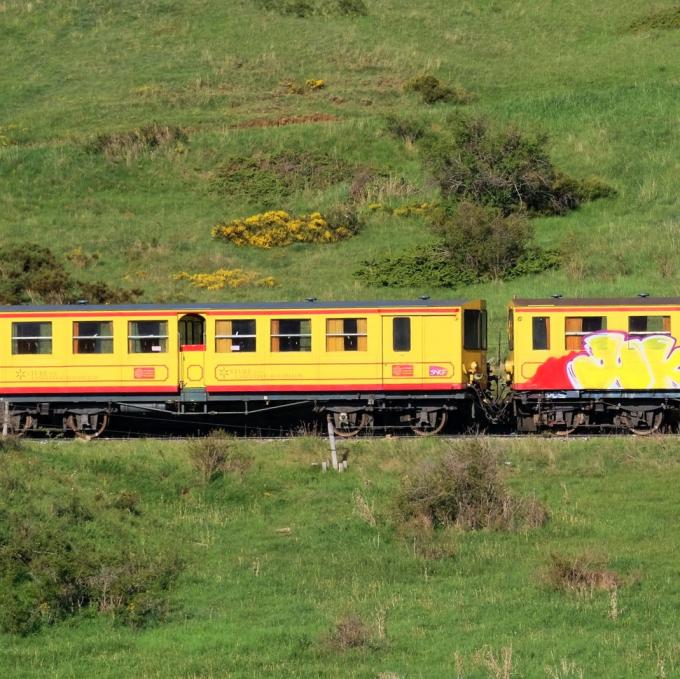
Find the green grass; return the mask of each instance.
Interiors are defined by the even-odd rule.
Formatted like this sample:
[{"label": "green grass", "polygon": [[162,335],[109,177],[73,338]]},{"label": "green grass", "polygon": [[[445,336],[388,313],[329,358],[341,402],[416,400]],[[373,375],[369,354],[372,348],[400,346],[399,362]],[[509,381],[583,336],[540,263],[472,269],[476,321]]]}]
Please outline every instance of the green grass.
[{"label": "green grass", "polygon": [[[144,544],[180,554],[185,567],[170,591],[171,617],[158,625],[135,630],[111,618],[84,613],[25,637],[1,635],[0,666],[9,677],[55,676],[370,676],[391,672],[400,677],[495,676],[488,666],[490,652],[499,661],[504,649],[512,649],[512,676],[611,676],[675,676],[680,665],[677,637],[677,531],[680,442],[672,438],[653,440],[600,438],[560,442],[529,438],[496,442],[511,492],[535,496],[548,505],[552,517],[546,527],[515,533],[454,533],[455,554],[435,561],[415,556],[410,541],[399,538],[392,508],[400,479],[421,460],[446,450],[446,441],[370,440],[340,444],[349,452],[349,472],[322,474],[318,463],[329,455],[325,441],[297,438],[286,443],[233,442],[255,459],[243,478],[227,476],[206,485],[189,464],[187,443],[175,442],[34,443],[21,453],[4,453],[0,459],[2,469],[24,470],[24,488],[3,499],[17,509],[41,496],[54,501],[77,493],[87,502],[125,490],[138,493],[140,514],[129,521]],[[615,616],[609,592],[580,595],[551,590],[541,576],[553,553],[570,556],[593,554],[621,576]],[[339,619],[348,614],[362,617],[372,636],[371,645],[342,651],[328,641]],[[361,518],[357,493],[374,514],[375,527]],[[103,531],[98,537],[105,546],[110,537]]]},{"label": "green grass", "polygon": [[[283,17],[250,0],[219,4],[200,0],[123,0],[116,4],[79,0],[67,4],[8,0],[0,4],[0,138],[0,195],[3,205],[0,228],[3,238],[48,244],[62,255],[78,245],[103,257],[81,276],[144,286],[146,299],[167,300],[409,297],[426,292],[435,296],[484,296],[497,316],[512,295],[628,295],[643,291],[672,295],[680,281],[674,264],[678,246],[678,80],[674,48],[678,37],[672,22],[658,30],[636,2],[577,3],[570,0],[526,4],[494,1],[454,3],[369,1],[367,16]],[[406,114],[438,127],[454,109],[485,116],[500,125],[513,122],[529,133],[547,132],[556,166],[577,177],[598,176],[618,189],[619,196],[589,204],[568,216],[535,219],[538,242],[562,246],[568,255],[561,270],[529,278],[449,290],[367,288],[352,276],[361,258],[428,241],[426,219],[389,217],[364,210],[366,229],[352,241],[326,246],[300,246],[263,252],[212,241],[208,233],[215,222],[257,212],[263,206],[237,195],[217,195],[209,191],[211,174],[237,156],[321,150],[357,167],[370,167],[396,181],[402,177],[413,187],[414,195],[392,201],[432,200],[437,193],[422,167],[416,149],[389,138],[384,129],[384,116]],[[182,126],[189,135],[189,144],[116,162],[85,152],[86,143],[98,134],[131,130],[154,122]],[[245,267],[279,280],[279,288],[204,291],[172,279],[178,271],[210,271],[220,267]],[[477,96],[470,106],[426,105],[402,88],[409,79],[425,72],[466,88]],[[347,200],[350,181],[322,189],[307,189],[281,199],[279,207],[299,212],[323,210]],[[234,127],[248,121],[330,113],[336,121],[262,128]],[[326,89],[301,95],[291,94],[284,82],[323,77]],[[655,5],[650,16],[662,16],[665,6]]]},{"label": "green grass", "polygon": [[[360,299],[435,296],[487,297],[497,329],[503,325],[503,306],[512,296],[677,294],[680,229],[677,188],[679,166],[677,38],[671,3],[656,3],[650,15],[671,17],[658,30],[639,2],[505,1],[460,2],[367,0],[368,17],[293,17],[264,12],[251,0],[218,3],[204,0],[74,0],[68,3],[6,0],[0,2],[0,235],[4,242],[34,241],[63,255],[78,246],[101,257],[77,276],[144,288],[146,300]],[[447,445],[441,442],[370,441],[352,444],[350,473],[322,475],[312,464],[327,455],[323,441],[297,440],[288,444],[246,444],[257,460],[242,482],[228,477],[205,488],[186,462],[186,447],[178,443],[36,444],[12,463],[26,468],[27,489],[40,497],[61,492],[66,478],[87,497],[133,489],[142,499],[134,534],[152,547],[178,550],[186,565],[171,593],[173,612],[168,622],[139,631],[105,618],[80,616],[25,638],[2,636],[0,669],[5,676],[379,676],[491,676],[484,659],[511,648],[513,672],[528,676],[674,676],[680,665],[676,617],[678,443],[672,439],[647,442],[600,439],[570,442],[531,440],[503,443],[510,487],[548,502],[553,518],[545,529],[510,535],[483,532],[459,536],[454,558],[424,562],[396,534],[389,509],[400,478],[415,462]],[[534,219],[537,242],[565,249],[564,267],[540,276],[450,290],[372,289],[352,277],[361,259],[430,241],[425,218],[397,218],[359,206],[367,224],[359,236],[339,244],[257,251],[210,240],[211,225],[263,209],[256,199],[210,192],[212,174],[235,157],[296,152],[324,154],[385,176],[379,200],[393,204],[436,199],[437,193],[413,146],[393,140],[384,129],[386,115],[409,115],[437,129],[457,109],[548,136],[555,166],[576,177],[598,176],[618,190],[618,196],[585,205],[567,216]],[[611,620],[609,594],[579,597],[551,591],[539,579],[551,553],[575,554],[595,551],[627,579],[618,593],[619,617]],[[190,142],[116,161],[86,152],[87,143],[101,133],[124,132],[154,123],[185,128]],[[211,271],[220,267],[241,267],[278,278],[279,288],[203,291],[172,279],[180,271]],[[475,101],[465,106],[423,104],[417,95],[403,92],[404,83],[425,72],[473,92]],[[298,212],[324,211],[348,199],[351,181],[320,189],[307,188],[281,199],[278,207]],[[344,614],[359,614],[377,637],[372,648],[338,652],[326,640]],[[335,121],[270,127],[248,127],[248,122],[326,114]],[[325,90],[291,95],[284,82],[323,77]],[[375,509],[377,527],[366,524],[356,513],[356,491]],[[413,189],[409,195],[397,188],[402,180]]]}]

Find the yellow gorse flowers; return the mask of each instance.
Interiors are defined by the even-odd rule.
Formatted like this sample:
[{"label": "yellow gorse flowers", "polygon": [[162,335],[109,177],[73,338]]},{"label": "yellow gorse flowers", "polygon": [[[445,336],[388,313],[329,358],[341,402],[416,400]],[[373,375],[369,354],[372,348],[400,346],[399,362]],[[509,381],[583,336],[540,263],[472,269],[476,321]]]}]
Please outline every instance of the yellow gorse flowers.
[{"label": "yellow gorse flowers", "polygon": [[260,278],[258,273],[241,269],[231,269],[221,268],[213,272],[192,274],[185,272],[180,272],[174,276],[174,280],[186,280],[193,286],[210,290],[218,290],[226,288],[238,288],[246,286],[265,287],[275,287],[277,284],[276,280],[271,276]]},{"label": "yellow gorse flowers", "polygon": [[346,226],[330,224],[320,213],[315,212],[305,216],[295,217],[282,210],[276,210],[258,214],[242,219],[237,219],[227,223],[219,223],[212,228],[212,237],[228,240],[239,246],[248,245],[261,248],[267,248],[285,246],[296,242],[315,243],[331,243],[351,237],[354,233]]}]

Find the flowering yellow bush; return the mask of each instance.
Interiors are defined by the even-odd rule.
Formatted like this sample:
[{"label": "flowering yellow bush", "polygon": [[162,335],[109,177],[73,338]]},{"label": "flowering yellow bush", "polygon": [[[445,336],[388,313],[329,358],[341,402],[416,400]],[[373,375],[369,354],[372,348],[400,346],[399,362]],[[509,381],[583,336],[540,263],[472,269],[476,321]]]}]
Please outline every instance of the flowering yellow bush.
[{"label": "flowering yellow bush", "polygon": [[198,273],[192,274],[185,272],[181,272],[172,277],[176,280],[187,280],[193,286],[211,290],[217,290],[225,288],[237,288],[252,285],[258,287],[274,287],[278,284],[272,276],[261,278],[255,272],[247,271],[240,269],[228,269],[222,268],[210,273]]},{"label": "flowering yellow bush", "polygon": [[311,92],[323,89],[326,87],[326,81],[323,79],[306,79],[303,84],[292,80],[288,80],[283,83],[284,85],[291,94],[303,95],[307,92]]},{"label": "flowering yellow bush", "polygon": [[309,90],[317,90],[325,88],[325,80],[321,79],[307,79],[305,82],[305,87]]},{"label": "flowering yellow bush", "polygon": [[295,242],[320,243],[331,243],[351,237],[354,233],[348,226],[331,224],[318,212],[296,218],[284,211],[278,210],[258,214],[242,219],[237,219],[227,223],[219,223],[212,228],[212,237],[226,239],[239,246],[248,245],[262,248],[266,248],[290,245]]}]

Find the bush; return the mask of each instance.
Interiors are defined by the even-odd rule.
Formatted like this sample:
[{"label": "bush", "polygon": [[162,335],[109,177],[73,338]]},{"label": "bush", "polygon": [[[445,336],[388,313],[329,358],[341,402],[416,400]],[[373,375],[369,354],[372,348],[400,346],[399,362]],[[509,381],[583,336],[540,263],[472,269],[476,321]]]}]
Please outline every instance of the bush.
[{"label": "bush", "polygon": [[23,451],[23,443],[21,437],[14,435],[4,436],[0,436],[0,454],[5,453],[17,453]]},{"label": "bush", "polygon": [[87,144],[86,149],[89,153],[101,154],[112,160],[135,157],[142,153],[156,150],[160,148],[187,142],[188,138],[184,130],[176,126],[165,126],[154,123],[150,125],[125,132],[100,134]]},{"label": "bush", "polygon": [[630,30],[634,32],[639,32],[653,30],[671,30],[680,29],[680,6],[656,10],[648,13],[634,20],[630,25]]},{"label": "bush", "polygon": [[91,303],[120,303],[133,301],[143,293],[138,289],[126,290],[112,287],[103,282],[82,282],[75,279],[50,249],[36,244],[27,243],[4,248],[0,257],[0,304],[42,303],[51,304],[74,303],[81,299],[85,299]]},{"label": "bush", "polygon": [[524,254],[533,235],[533,230],[525,214],[517,213],[504,216],[499,210],[464,202],[454,207],[453,214],[441,214],[434,226],[434,231],[440,238],[447,258],[454,267],[477,279],[502,279],[510,273]]},{"label": "bush", "polygon": [[445,102],[461,104],[467,103],[472,99],[471,94],[462,88],[458,87],[452,87],[445,85],[435,77],[431,75],[422,75],[411,80],[405,85],[405,90],[420,94],[424,103],[428,104],[432,104],[440,102]]},{"label": "bush", "polygon": [[271,288],[277,285],[276,281],[272,276],[262,277],[253,271],[249,271],[238,268],[232,269],[220,268],[213,272],[205,273],[197,273],[191,274],[187,272],[180,272],[172,277],[176,280],[187,280],[192,286],[210,290],[220,290],[226,288],[230,288],[234,289],[249,286]]},{"label": "bush", "polygon": [[570,178],[555,169],[546,150],[547,140],[545,136],[529,137],[510,127],[498,133],[491,132],[486,122],[480,119],[455,118],[451,121],[452,127],[446,135],[437,137],[429,136],[425,138],[422,149],[425,162],[431,169],[438,181],[444,197],[473,202],[497,208],[505,215],[520,209],[543,214],[561,214],[578,206],[581,202],[611,194],[615,191],[599,180],[582,182]]},{"label": "bush", "polygon": [[323,189],[352,178],[353,168],[343,161],[327,153],[319,152],[294,152],[289,152],[252,158],[242,157],[235,158],[215,171],[209,185],[210,191],[217,194],[242,197],[254,204],[269,207],[277,203],[281,199],[308,188]]},{"label": "bush", "polygon": [[116,506],[123,511],[136,511],[137,499],[133,494],[120,494],[116,499],[98,505],[72,486],[72,478],[51,473],[46,502],[35,502],[35,489],[23,479],[36,477],[35,460],[21,457],[11,465],[5,463],[0,471],[4,491],[0,499],[0,630],[7,633],[26,634],[84,611],[109,615],[135,627],[163,619],[169,611],[167,593],[182,568],[178,557],[156,550],[146,537],[141,539],[121,514],[111,514],[109,507]]},{"label": "bush", "polygon": [[506,530],[542,526],[547,520],[547,510],[534,499],[515,498],[508,493],[502,479],[497,457],[488,443],[480,439],[453,444],[450,450],[437,460],[426,461],[413,475],[404,479],[396,504],[398,519],[403,524],[418,520],[428,522],[435,528],[455,525],[465,530],[489,529]]},{"label": "bush", "polygon": [[617,573],[607,568],[603,559],[591,554],[583,554],[575,556],[569,556],[553,553],[550,557],[550,562],[543,572],[543,579],[552,589],[573,592],[581,594],[588,593],[592,594],[594,590],[611,590],[617,588],[621,583],[621,578]]},{"label": "bush", "polygon": [[389,134],[403,141],[415,142],[423,138],[426,132],[426,127],[422,121],[394,116],[388,116],[385,121],[385,127]]},{"label": "bush", "polygon": [[465,202],[440,210],[433,229],[440,239],[438,244],[428,246],[396,256],[365,260],[355,275],[370,285],[406,287],[420,286],[437,287],[453,287],[486,280],[509,279],[523,275],[533,274],[559,266],[560,256],[557,251],[543,249],[530,243],[534,231],[524,213],[516,213],[505,216],[499,210]]},{"label": "bush", "polygon": [[415,250],[410,250],[395,256],[388,256],[376,257],[360,262],[360,268],[354,273],[356,277],[368,285],[379,287],[416,287],[420,286],[435,287],[455,287],[470,281],[454,269],[443,251],[432,246],[426,246]]},{"label": "bush", "polygon": [[193,440],[189,447],[189,458],[193,467],[200,472],[205,483],[209,483],[227,473],[243,476],[252,463],[252,458],[234,446],[233,439],[222,430],[213,430],[207,436]]},{"label": "bush", "polygon": [[351,649],[371,647],[375,647],[377,644],[373,637],[372,630],[358,614],[344,614],[336,622],[333,630],[330,634],[328,640],[331,647],[336,650],[343,651]]},{"label": "bush", "polygon": [[289,245],[296,242],[313,243],[332,243],[352,237],[359,229],[360,223],[355,211],[342,207],[330,213],[327,218],[317,212],[297,218],[282,210],[270,211],[242,219],[237,219],[227,223],[221,222],[212,228],[212,238],[230,241],[238,246],[248,245],[261,248],[280,247]]},{"label": "bush", "polygon": [[303,18],[315,15],[326,16],[364,16],[368,14],[368,8],[363,0],[255,0],[256,4],[266,11],[272,11],[284,16],[294,16]]}]

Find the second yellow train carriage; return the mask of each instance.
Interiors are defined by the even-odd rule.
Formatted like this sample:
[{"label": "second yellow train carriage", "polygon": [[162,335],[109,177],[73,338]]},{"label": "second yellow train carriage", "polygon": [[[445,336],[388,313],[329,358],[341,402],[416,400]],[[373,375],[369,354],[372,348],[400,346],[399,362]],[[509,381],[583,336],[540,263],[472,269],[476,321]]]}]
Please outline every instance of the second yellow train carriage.
[{"label": "second yellow train carriage", "polygon": [[608,299],[569,299],[558,297],[546,299],[514,299],[508,310],[510,350],[506,368],[512,388],[513,404],[518,431],[552,430],[563,433],[589,427],[627,429],[639,434],[656,432],[665,420],[674,418],[680,406],[680,354],[677,339],[680,335],[680,298],[655,298],[642,295],[634,298]]},{"label": "second yellow train carriage", "polygon": [[338,433],[351,434],[380,420],[392,425],[409,427],[418,433],[439,432],[453,412],[461,423],[475,416],[473,383],[484,386],[486,375],[486,310],[482,301],[455,300],[440,302],[424,299],[399,302],[348,302],[322,303],[312,299],[300,303],[100,306],[6,307],[0,311],[0,398],[10,408],[12,428],[20,430],[58,423],[87,436],[103,431],[111,414],[122,412],[185,414],[250,413],[295,404],[331,414]]}]

